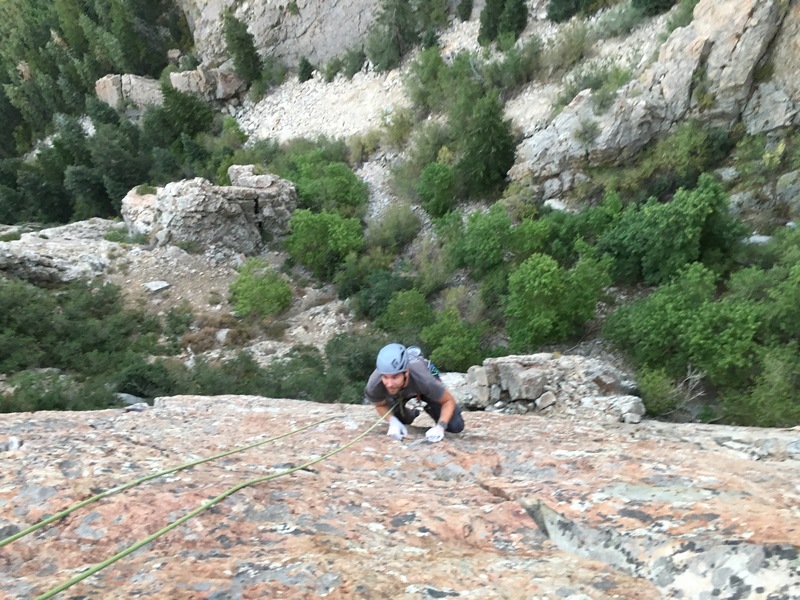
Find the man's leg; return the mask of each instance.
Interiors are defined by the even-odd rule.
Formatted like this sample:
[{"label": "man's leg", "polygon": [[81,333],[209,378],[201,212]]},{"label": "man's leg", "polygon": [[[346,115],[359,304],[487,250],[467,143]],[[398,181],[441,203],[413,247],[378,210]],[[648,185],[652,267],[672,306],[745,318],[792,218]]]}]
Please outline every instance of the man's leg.
[{"label": "man's leg", "polygon": [[[464,427],[464,423],[460,408],[457,404],[446,431],[452,433],[459,433],[463,431]],[[438,423],[441,412],[441,405],[437,402],[423,398],[425,411],[434,421]]]}]

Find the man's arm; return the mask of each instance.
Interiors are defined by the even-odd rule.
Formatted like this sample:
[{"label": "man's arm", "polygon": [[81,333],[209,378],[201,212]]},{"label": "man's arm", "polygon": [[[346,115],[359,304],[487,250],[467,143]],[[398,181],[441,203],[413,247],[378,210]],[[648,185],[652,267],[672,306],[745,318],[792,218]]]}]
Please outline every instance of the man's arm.
[{"label": "man's arm", "polygon": [[441,405],[441,411],[439,421],[443,421],[449,423],[455,411],[456,405],[456,401],[453,395],[446,388],[439,401]]},{"label": "man's arm", "polygon": [[373,404],[376,410],[380,416],[384,417],[390,412],[391,408],[388,402],[385,399]]}]

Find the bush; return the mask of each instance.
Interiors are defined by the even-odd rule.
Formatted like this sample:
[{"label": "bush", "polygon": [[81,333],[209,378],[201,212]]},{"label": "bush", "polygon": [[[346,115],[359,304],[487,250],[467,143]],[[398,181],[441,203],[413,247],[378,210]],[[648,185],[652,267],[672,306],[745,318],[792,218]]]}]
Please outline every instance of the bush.
[{"label": "bush", "polygon": [[451,247],[454,257],[459,259],[459,263],[469,268],[475,278],[480,279],[487,273],[503,263],[511,232],[511,223],[508,215],[499,203],[495,203],[487,212],[475,212],[469,215],[463,234]]},{"label": "bush", "polygon": [[562,341],[579,332],[584,323],[594,316],[596,304],[609,281],[607,264],[589,258],[580,260],[573,269],[564,272],[552,258],[542,254],[533,254],[508,276],[508,297],[505,306],[506,326],[513,349],[517,351],[532,351],[544,343]]},{"label": "bush", "polygon": [[435,323],[424,328],[421,333],[422,342],[431,350],[429,357],[441,370],[466,372],[469,367],[481,363],[483,358],[480,349],[481,327],[470,325],[463,321],[456,309],[449,309],[437,314]]},{"label": "bush", "polygon": [[355,48],[352,48],[347,51],[343,60],[343,72],[346,78],[351,79],[357,73],[361,71],[366,61],[366,55],[362,47]]},{"label": "bush", "polygon": [[359,219],[345,218],[337,214],[328,212],[314,213],[306,209],[298,209],[293,214],[289,223],[291,231],[286,241],[286,248],[292,258],[310,269],[315,276],[325,279],[331,279],[339,266],[350,252],[357,252],[364,246],[364,239]]},{"label": "bush", "polygon": [[139,397],[151,399],[160,396],[168,396],[177,392],[177,381],[162,361],[148,362],[140,357],[133,357],[119,373],[117,384],[117,392],[130,394]]},{"label": "bush", "polygon": [[298,69],[298,78],[301,83],[312,79],[315,68],[313,64],[305,56],[300,58]]},{"label": "bush", "polygon": [[459,19],[463,22],[470,20],[473,8],[473,0],[460,0],[457,9],[457,15]]},{"label": "bush", "polygon": [[455,131],[458,146],[461,151],[461,157],[457,165],[457,169],[470,197],[475,197],[500,191],[505,181],[508,172],[515,160],[516,143],[511,131],[510,120],[504,119],[503,105],[497,96],[488,95],[477,101],[468,121]]},{"label": "bush", "polygon": [[407,278],[388,270],[372,271],[367,277],[364,285],[352,299],[352,306],[357,315],[361,317],[366,317],[373,320],[377,319],[385,310],[395,293],[411,288],[411,281]]},{"label": "bush", "polygon": [[418,344],[420,340],[420,333],[423,328],[433,323],[434,319],[434,314],[424,295],[416,289],[401,291],[394,293],[385,309],[375,322],[377,326],[394,337],[403,340],[405,344]]},{"label": "bush", "polygon": [[670,203],[662,204],[652,199],[642,207],[630,206],[622,213],[618,222],[602,236],[599,246],[616,258],[616,279],[634,283],[640,279],[651,286],[666,282],[687,264],[701,260],[718,269],[724,269],[744,230],[727,209],[728,200],[719,183],[710,176],[703,175],[694,190],[679,190]]},{"label": "bush", "polygon": [[330,368],[343,374],[348,381],[358,382],[363,386],[375,368],[376,358],[379,351],[390,339],[383,334],[377,333],[342,332],[335,335],[325,346],[325,354]]},{"label": "bush", "polygon": [[727,392],[722,395],[721,404],[726,421],[739,425],[763,427],[794,427],[800,424],[800,380],[798,376],[800,372],[800,355],[795,342],[782,347],[764,348],[758,359],[759,373],[755,379],[753,387],[746,392]]},{"label": "bush", "polygon": [[402,249],[416,238],[422,226],[420,218],[416,215],[408,204],[401,202],[395,202],[384,212],[380,220],[375,219],[369,223],[366,234],[367,245],[372,248],[377,247],[382,249],[391,254],[398,254]]},{"label": "bush", "polygon": [[657,417],[670,413],[678,408],[680,401],[680,393],[674,383],[672,378],[667,375],[663,369],[642,369],[637,375],[637,382],[647,414]]},{"label": "bush", "polygon": [[294,346],[286,355],[272,361],[265,369],[265,379],[267,383],[262,394],[276,398],[289,398],[321,402],[335,402],[339,396],[328,385],[325,375],[325,364],[321,353],[316,347],[305,345]]},{"label": "bush", "polygon": [[675,4],[676,0],[632,0],[632,6],[637,9],[642,11],[645,16],[652,16],[666,12]]},{"label": "bush", "polygon": [[419,182],[418,192],[422,202],[422,206],[431,217],[439,217],[453,209],[455,205],[456,184],[454,170],[447,165],[435,162],[427,165],[422,171]]},{"label": "bush", "polygon": [[93,380],[82,382],[56,372],[24,372],[9,381],[15,390],[9,395],[0,395],[0,413],[19,412],[29,412],[45,410],[93,410],[104,409],[114,404],[117,400],[102,382]]},{"label": "bush", "polygon": [[284,312],[291,305],[292,293],[289,283],[278,273],[271,268],[263,259],[253,258],[248,258],[241,268],[236,278],[230,285],[230,301],[238,315],[245,316],[254,315],[263,318],[276,316]]}]

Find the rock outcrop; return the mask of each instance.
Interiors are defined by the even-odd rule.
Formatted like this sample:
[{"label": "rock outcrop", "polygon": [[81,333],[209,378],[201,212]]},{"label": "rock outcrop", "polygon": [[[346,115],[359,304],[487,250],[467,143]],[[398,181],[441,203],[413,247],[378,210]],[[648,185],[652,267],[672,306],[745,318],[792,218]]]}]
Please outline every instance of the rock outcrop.
[{"label": "rock outcrop", "polygon": [[657,598],[784,600],[800,597],[800,513],[800,429],[765,430],[692,424],[583,422],[543,416],[466,413],[466,430],[434,446],[422,441],[429,422],[423,414],[410,428],[411,438],[401,443],[384,435],[384,424],[335,454],[375,422],[375,411],[365,406],[319,404],[265,397],[163,397],[144,410],[0,415],[0,539],[11,537],[34,523],[101,492],[173,467],[311,426],[303,432],[165,476],[110,495],[0,549],[0,598],[31,598],[52,589],[203,506],[214,505],[68,589],[68,597],[253,598],[537,598],[650,600]]},{"label": "rock outcrop", "polygon": [[41,284],[63,283],[83,279],[91,279],[105,273],[116,255],[120,253],[119,243],[104,240],[104,236],[119,224],[114,221],[98,218],[87,220],[63,226],[22,233],[19,239],[0,243],[0,273]]},{"label": "rock outcrop", "polygon": [[[518,147],[517,162],[509,174],[515,179],[557,177],[565,171],[579,169],[587,165],[620,165],[629,161],[647,144],[671,131],[678,124],[692,119],[702,124],[729,127],[744,118],[749,133],[768,132],[795,124],[800,104],[795,75],[788,75],[785,69],[768,84],[754,84],[757,69],[770,59],[771,44],[775,41],[775,55],[796,62],[799,49],[785,38],[783,30],[796,30],[800,12],[779,0],[700,0],[695,9],[692,24],[674,31],[660,49],[657,60],[640,76],[619,90],[616,101],[606,113],[598,114],[594,109],[591,90],[584,90],[545,128],[533,134]],[[596,135],[586,136],[586,127],[595,128]]]},{"label": "rock outcrop", "polygon": [[297,194],[293,183],[270,174],[255,174],[253,165],[234,165],[229,168],[230,186],[216,186],[202,178],[172,182],[157,190],[156,194],[142,194],[133,189],[122,201],[121,213],[129,232],[152,236],[157,245],[192,245],[202,248],[215,246],[252,256],[262,249],[265,243],[280,239],[287,233],[289,220],[297,204]]}]

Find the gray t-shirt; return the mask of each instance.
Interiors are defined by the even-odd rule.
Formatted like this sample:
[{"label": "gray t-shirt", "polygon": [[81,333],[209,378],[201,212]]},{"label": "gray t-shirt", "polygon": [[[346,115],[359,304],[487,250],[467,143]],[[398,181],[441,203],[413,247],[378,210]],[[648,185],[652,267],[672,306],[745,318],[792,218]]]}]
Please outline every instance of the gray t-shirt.
[{"label": "gray t-shirt", "polygon": [[395,398],[390,395],[381,381],[381,375],[376,369],[371,375],[365,388],[365,396],[367,400],[375,404],[385,400],[391,404],[398,399],[409,399],[421,395],[424,400],[439,402],[445,391],[445,386],[431,374],[425,363],[420,361],[409,364],[407,384]]}]

